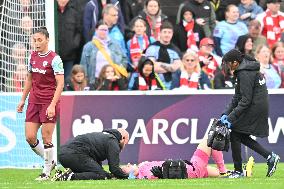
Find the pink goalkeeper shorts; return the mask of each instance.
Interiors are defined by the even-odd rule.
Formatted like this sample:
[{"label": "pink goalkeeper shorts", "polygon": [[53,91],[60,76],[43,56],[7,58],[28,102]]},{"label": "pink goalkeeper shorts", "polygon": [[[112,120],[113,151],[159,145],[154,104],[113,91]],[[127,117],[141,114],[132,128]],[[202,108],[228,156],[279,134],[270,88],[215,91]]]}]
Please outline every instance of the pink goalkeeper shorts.
[{"label": "pink goalkeeper shorts", "polygon": [[208,177],[208,173],[207,168],[209,157],[205,152],[199,149],[197,149],[194,153],[190,161],[193,165],[195,169],[193,172],[192,168],[188,169],[188,176],[191,178],[204,178]]}]

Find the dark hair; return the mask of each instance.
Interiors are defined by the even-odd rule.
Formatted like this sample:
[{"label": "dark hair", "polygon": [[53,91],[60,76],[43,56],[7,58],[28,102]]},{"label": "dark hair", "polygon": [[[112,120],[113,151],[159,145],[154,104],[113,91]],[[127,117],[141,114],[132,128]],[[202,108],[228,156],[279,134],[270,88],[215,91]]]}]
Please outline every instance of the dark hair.
[{"label": "dark hair", "polygon": [[49,33],[46,27],[42,26],[44,27],[41,27],[34,32],[34,34],[39,33],[40,33],[46,36],[46,38],[49,38]]},{"label": "dark hair", "polygon": [[145,65],[151,65],[153,66],[152,70],[152,74],[151,72],[150,77],[153,78],[154,76],[154,62],[150,59],[144,56],[142,56],[139,61],[138,64],[138,68],[137,66],[138,72],[142,75],[140,76],[145,77],[143,73],[143,69]]},{"label": "dark hair", "polygon": [[97,28],[102,25],[106,25],[106,24],[102,19],[98,21],[95,27],[95,29],[99,29]]},{"label": "dark hair", "polygon": [[161,31],[164,29],[169,29],[174,30],[173,26],[170,22],[166,20],[167,21],[162,22],[162,24],[160,28],[160,32]]},{"label": "dark hair", "polygon": [[245,46],[246,42],[250,39],[253,41],[252,37],[247,34],[248,35],[243,35],[238,38],[236,43],[235,48],[239,50],[241,53],[245,53]]},{"label": "dark hair", "polygon": [[146,0],[145,2],[145,6],[148,6],[149,2],[152,1],[156,1],[158,3],[159,9],[161,8],[160,1],[158,0]]},{"label": "dark hair", "polygon": [[223,56],[222,60],[222,64],[226,64],[231,63],[235,61],[238,61],[236,62],[241,63],[243,61],[244,55],[244,54],[240,52],[240,51],[236,49],[233,49],[229,51]]}]

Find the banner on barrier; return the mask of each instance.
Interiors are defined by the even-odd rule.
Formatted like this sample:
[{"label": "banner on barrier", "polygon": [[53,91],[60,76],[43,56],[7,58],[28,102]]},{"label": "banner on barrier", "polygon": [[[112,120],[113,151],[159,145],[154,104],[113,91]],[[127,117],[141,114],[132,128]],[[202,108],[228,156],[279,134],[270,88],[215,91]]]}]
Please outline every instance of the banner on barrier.
[{"label": "banner on barrier", "polygon": [[[224,95],[218,94],[196,94],[194,95],[95,95],[63,96],[61,102],[61,113],[60,128],[61,134],[60,143],[63,144],[69,139],[80,134],[91,132],[99,132],[107,128],[116,128],[121,127],[126,128],[130,135],[129,143],[121,155],[121,159],[123,163],[132,162],[136,163],[147,160],[162,160],[168,158],[174,158],[189,159],[193,153],[197,145],[205,135],[214,117],[219,118],[226,104],[230,102],[232,95],[228,94]],[[284,156],[284,151],[280,144],[284,143],[284,108],[283,94],[270,94],[270,117],[269,121],[270,129],[270,137],[263,139],[256,139],[266,147],[277,152],[280,156]],[[226,162],[232,162],[230,150],[229,153],[225,153],[225,158]]]}]

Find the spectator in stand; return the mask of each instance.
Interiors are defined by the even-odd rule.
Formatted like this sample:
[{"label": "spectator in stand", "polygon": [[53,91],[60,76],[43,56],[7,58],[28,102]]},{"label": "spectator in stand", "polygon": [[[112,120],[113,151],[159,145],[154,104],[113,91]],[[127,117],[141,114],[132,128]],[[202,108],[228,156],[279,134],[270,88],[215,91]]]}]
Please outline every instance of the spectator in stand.
[{"label": "spectator in stand", "polygon": [[232,4],[227,6],[225,14],[226,16],[226,20],[218,23],[214,31],[214,35],[215,50],[217,54],[217,55],[222,56],[230,50],[234,48],[237,40],[239,36],[244,35],[248,33],[248,30],[245,24],[239,21],[238,22],[239,16],[238,6],[232,5]]},{"label": "spectator in stand", "polygon": [[254,54],[252,50],[253,50],[253,41],[252,37],[251,37],[247,34],[248,35],[243,35],[239,37],[236,43],[236,47],[235,48],[239,50],[241,53],[249,55],[253,57],[254,57]]},{"label": "spectator in stand", "polygon": [[250,21],[255,19],[257,15],[263,12],[263,9],[258,5],[257,4],[254,0],[241,0],[241,2],[238,7],[239,9],[240,16],[240,20],[242,21],[248,26]]},{"label": "spectator in stand", "polygon": [[249,23],[249,28],[248,26],[249,31],[249,35],[252,39],[253,43],[253,47],[252,52],[255,53],[256,47],[260,45],[265,45],[267,44],[267,40],[266,39],[261,33],[261,25],[259,21],[257,20],[251,20]]},{"label": "spectator in stand", "polygon": [[12,90],[10,91],[18,92],[22,92],[24,88],[24,82],[26,81],[28,73],[27,70],[27,51],[28,53],[27,49],[23,43],[15,43],[12,47],[12,52],[11,56],[13,61],[11,66],[13,66],[9,68],[13,70],[15,70],[11,78],[12,84]]},{"label": "spectator in stand", "polygon": [[74,0],[57,0],[58,10],[57,8],[58,18],[58,50],[59,54],[62,59],[64,68],[64,78],[66,81],[71,73],[73,66],[80,58],[83,39],[82,36],[82,22],[80,18],[81,13],[77,10],[76,5]]},{"label": "spectator in stand", "polygon": [[177,88],[184,89],[206,89],[211,88],[211,84],[209,79],[207,75],[202,71],[200,67],[198,55],[193,51],[189,51],[184,54],[184,55],[182,59],[182,64],[180,68],[177,72],[173,74],[173,78],[172,87],[173,89]]},{"label": "spectator in stand", "polygon": [[236,79],[234,76],[232,71],[228,69],[225,68],[223,64],[222,67],[222,69],[218,69],[215,75],[213,85],[214,83],[214,89],[233,89],[235,87]]},{"label": "spectator in stand", "polygon": [[215,12],[212,6],[208,0],[187,0],[179,6],[179,8],[177,16],[177,23],[180,23],[182,17],[181,14],[181,10],[183,6],[188,5],[191,7],[194,12],[195,16],[195,22],[202,27],[206,37],[211,37],[213,33],[214,29],[216,25],[216,17]]},{"label": "spectator in stand", "polygon": [[128,88],[130,90],[165,90],[165,87],[159,76],[154,70],[154,62],[150,59],[143,56],[142,56],[139,61],[138,66],[138,72],[132,73],[131,77],[129,81]]},{"label": "spectator in stand", "polygon": [[88,84],[86,76],[86,72],[82,66],[80,65],[74,65],[72,69],[71,74],[66,82],[65,89],[65,91],[84,91],[89,90]]},{"label": "spectator in stand", "polygon": [[[115,40],[111,40],[108,33],[109,29],[107,25],[101,20],[98,23],[96,27],[96,31],[92,41],[89,42],[84,46],[80,63],[84,68],[86,70],[89,83],[94,84],[97,77],[98,78],[102,68],[105,65],[111,64],[112,65],[116,65],[121,69],[126,68],[127,64],[127,59],[126,55],[121,48],[119,44]],[[123,75],[126,77],[128,75]]]},{"label": "spectator in stand", "polygon": [[186,5],[182,7],[180,15],[180,22],[176,25],[174,29],[174,33],[172,41],[181,51],[182,52],[186,52],[187,49],[190,49],[196,52],[198,51],[198,48],[200,40],[205,37],[205,34],[201,26],[199,25],[195,22],[195,17],[194,10],[190,5]]},{"label": "spectator in stand", "polygon": [[284,13],[282,12],[280,12],[280,4],[281,0],[267,0],[267,7],[266,11],[261,14],[258,15],[256,19],[261,23],[262,31],[262,35],[263,35],[267,38],[267,42],[270,48],[271,47],[272,47],[274,43],[275,43],[280,40],[281,36],[281,33],[284,29]]},{"label": "spectator in stand", "polygon": [[134,31],[134,35],[133,36],[127,43],[128,54],[131,61],[131,64],[128,64],[128,69],[130,72],[137,71],[137,69],[138,63],[143,53],[148,47],[151,43],[155,42],[155,40],[152,36],[148,36],[146,33],[146,26],[147,28],[146,20],[145,20],[141,17],[136,17],[132,24],[134,24],[132,30]]},{"label": "spectator in stand", "polygon": [[32,39],[33,27],[33,21],[31,17],[29,16],[23,16],[20,22],[20,30],[19,41],[25,44],[26,47],[28,51],[34,50],[31,45],[32,43]]},{"label": "spectator in stand", "polygon": [[211,5],[214,10],[216,15],[216,19],[217,21],[221,21],[225,20],[225,11],[227,6],[231,4],[233,4],[237,6],[240,4],[240,0],[210,0]]},{"label": "spectator in stand", "polygon": [[118,26],[119,28],[122,33],[124,33],[125,24],[123,16],[121,10],[122,6],[120,6],[117,4],[121,1],[115,0],[90,0],[86,5],[84,10],[83,27],[83,31],[85,43],[86,43],[92,39],[94,31],[95,31],[95,27],[98,21],[102,19],[102,11],[106,6],[107,4],[111,4],[116,5],[115,7],[117,8],[118,12],[118,22],[117,20]]},{"label": "spectator in stand", "polygon": [[261,45],[257,47],[255,55],[256,59],[259,61],[260,65],[260,72],[263,73],[265,78],[267,87],[268,89],[272,89],[279,88],[281,84],[281,79],[277,71],[272,65],[270,60],[271,54],[270,48],[268,46],[264,45]]},{"label": "spectator in stand", "polygon": [[211,81],[214,79],[215,73],[218,70],[221,63],[221,57],[218,56],[213,53],[214,47],[214,41],[210,38],[205,38],[201,40],[200,45],[200,49],[198,53],[200,65],[202,70],[208,77]]},{"label": "spectator in stand", "polygon": [[278,42],[274,44],[272,48],[272,56],[273,60],[272,64],[279,74],[281,78],[281,84],[280,88],[284,88],[284,43],[282,42]]},{"label": "spectator in stand", "polygon": [[127,79],[124,77],[118,76],[115,71],[115,70],[112,66],[108,64],[103,66],[100,73],[94,84],[93,83],[90,87],[91,90],[102,90],[109,91],[109,90],[113,91],[122,90],[126,90],[127,88]]},{"label": "spectator in stand", "polygon": [[146,0],[119,0],[120,4],[121,11],[122,11],[125,23],[130,23],[131,20],[137,16],[143,10],[144,2]]},{"label": "spectator in stand", "polygon": [[40,18],[44,18],[45,16],[45,2],[42,0],[19,0],[20,5],[19,9],[15,9],[20,13],[21,17],[25,16],[29,16],[32,18],[35,29],[37,29],[42,26],[45,26],[45,20],[43,19],[38,19]]},{"label": "spectator in stand", "polygon": [[147,29],[146,31],[148,36],[151,36],[155,38],[155,40],[159,41],[160,39],[160,28],[162,24],[162,22],[166,20],[167,18],[167,16],[163,14],[161,9],[160,2],[159,0],[146,0],[145,3],[145,5],[143,10],[139,15],[147,21]]},{"label": "spectator in stand", "polygon": [[173,35],[173,27],[171,23],[167,22],[163,22],[162,26],[161,24],[160,40],[150,45],[146,51],[146,57],[150,58],[154,63],[154,70],[158,73],[167,90],[171,89],[172,77],[172,73],[176,72],[180,67],[182,63],[180,59],[180,53],[178,48],[174,46],[171,42]]},{"label": "spectator in stand", "polygon": [[123,33],[122,33],[117,24],[119,16],[118,8],[115,5],[111,4],[107,4],[104,8],[102,12],[103,21],[108,27],[109,31],[108,31],[110,39],[115,40],[119,43],[120,47],[124,52],[126,55],[127,53],[127,51]]}]

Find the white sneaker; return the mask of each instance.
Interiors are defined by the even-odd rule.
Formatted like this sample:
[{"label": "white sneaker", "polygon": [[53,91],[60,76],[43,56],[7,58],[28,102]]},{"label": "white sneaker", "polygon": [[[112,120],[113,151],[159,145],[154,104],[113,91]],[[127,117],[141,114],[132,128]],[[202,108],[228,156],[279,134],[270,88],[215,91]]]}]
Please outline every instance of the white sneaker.
[{"label": "white sneaker", "polygon": [[43,173],[39,175],[40,176],[35,179],[37,181],[44,181],[49,180],[50,176],[45,174],[46,173]]}]

